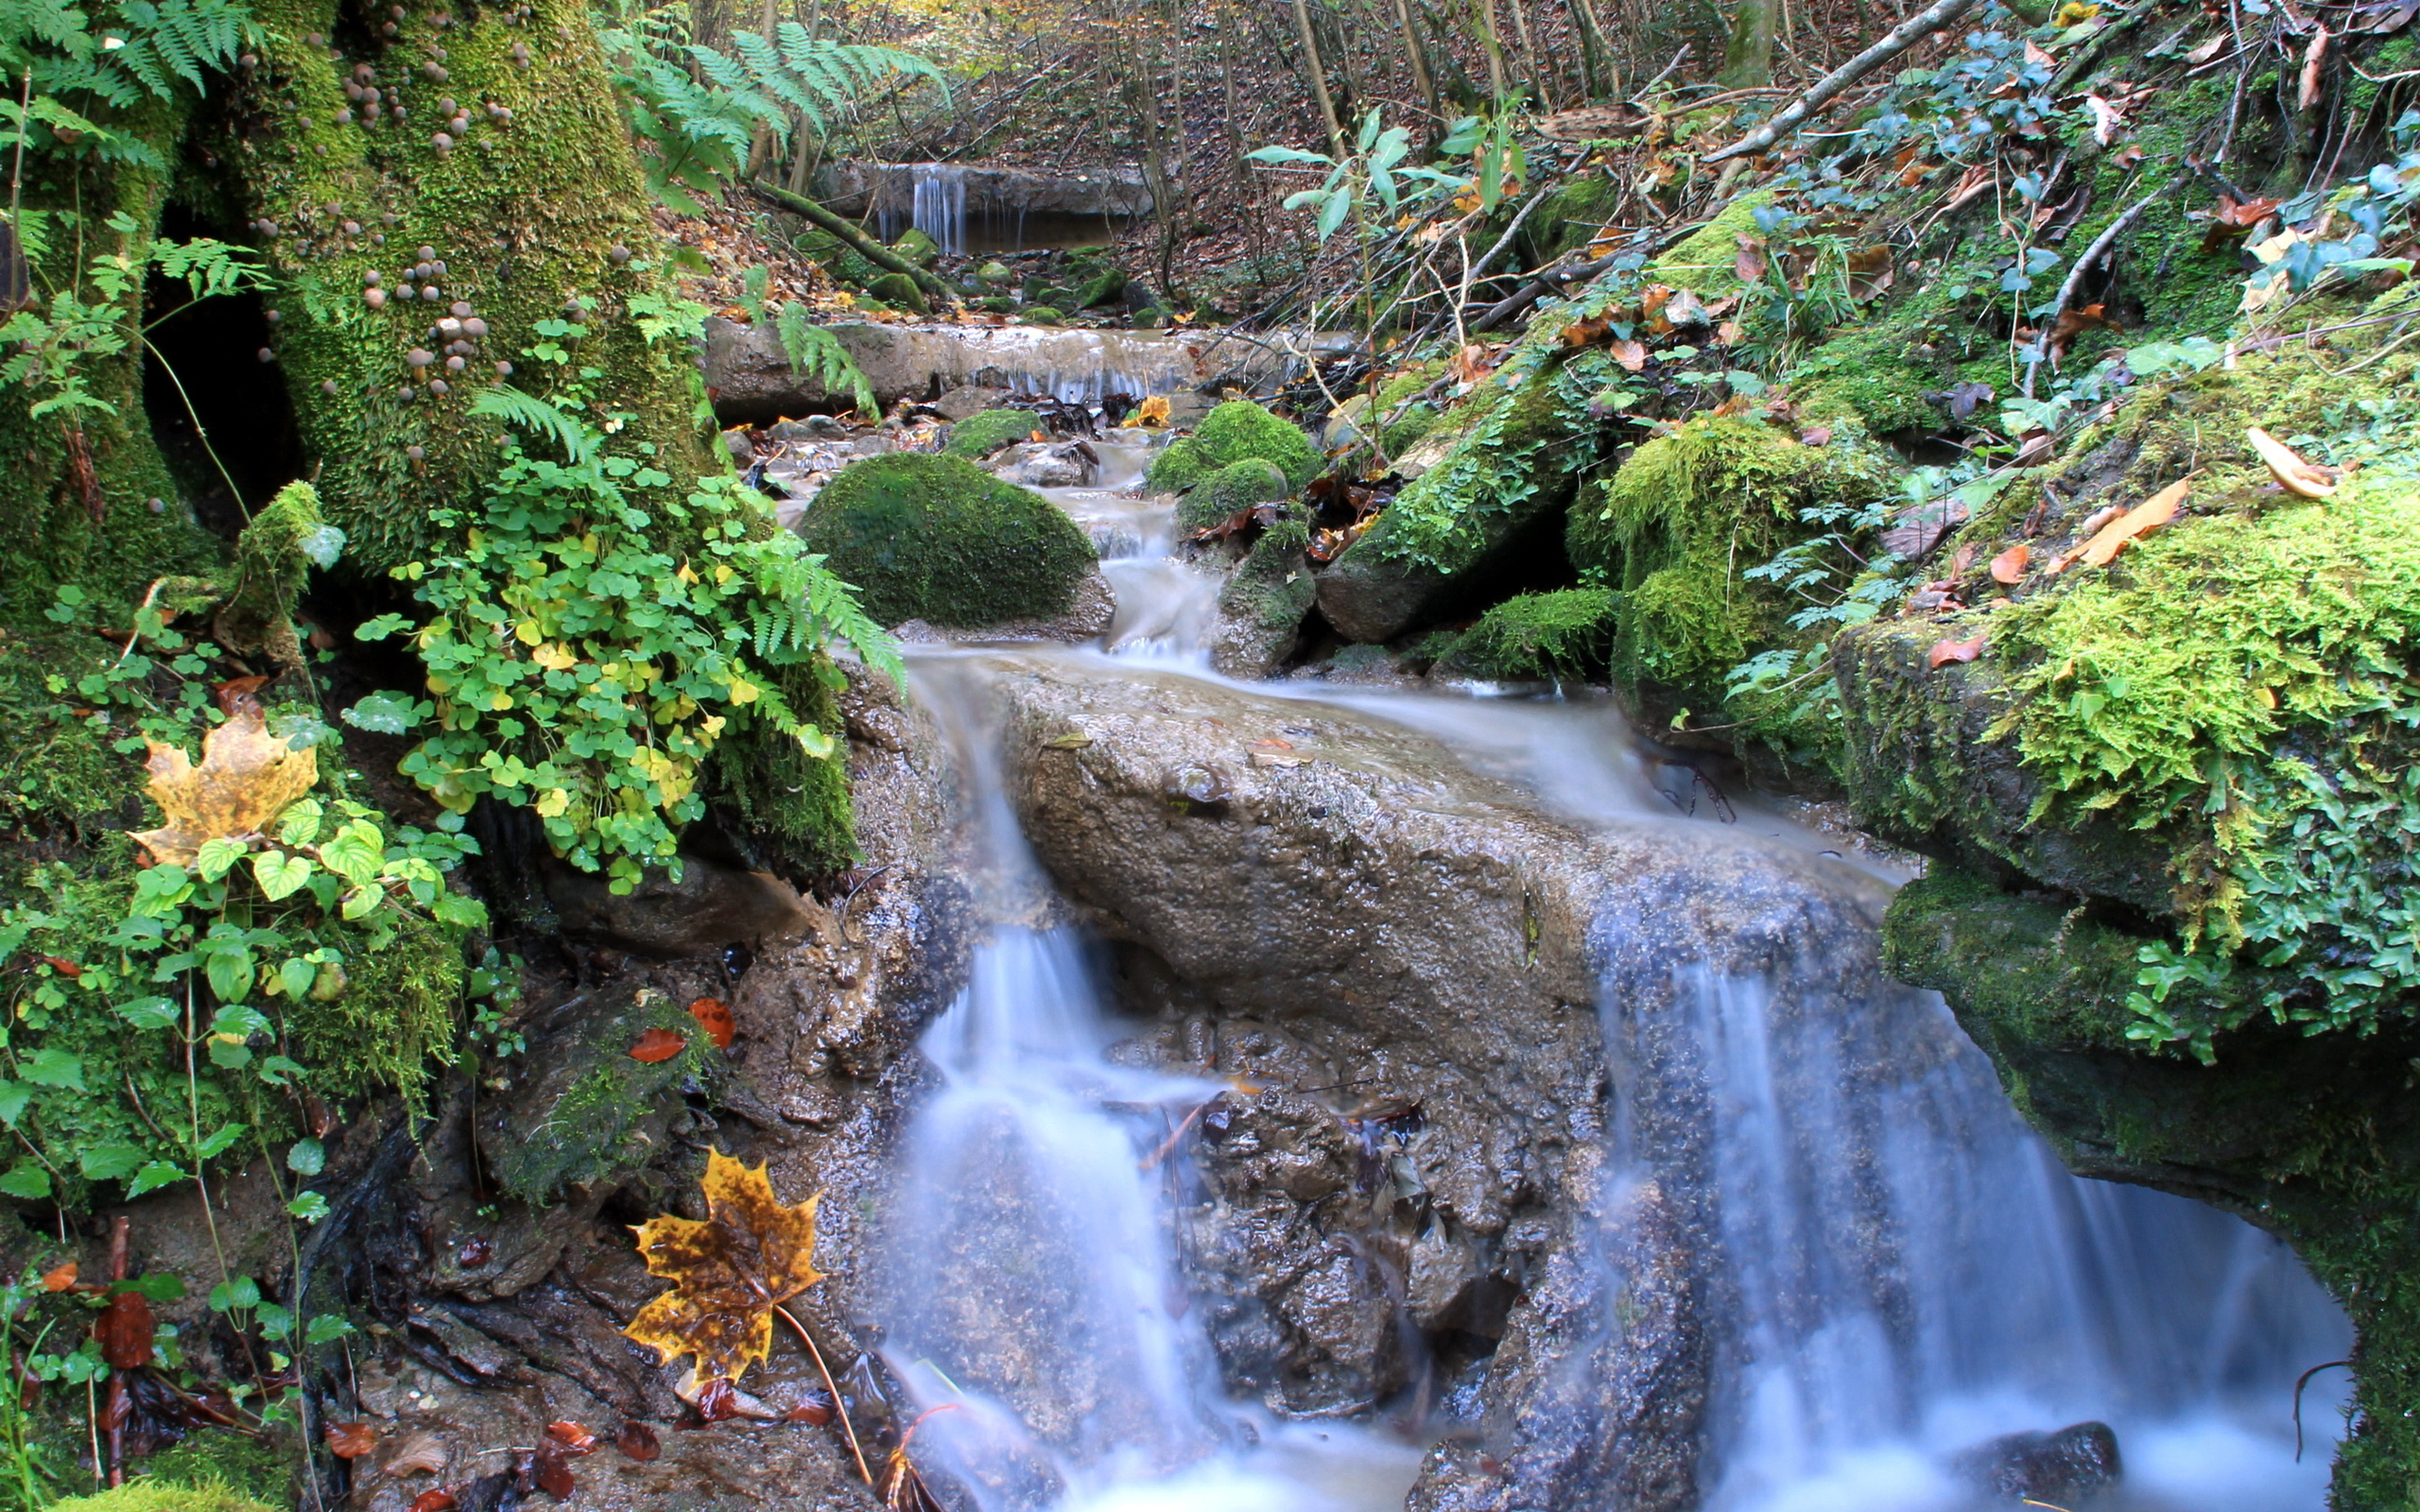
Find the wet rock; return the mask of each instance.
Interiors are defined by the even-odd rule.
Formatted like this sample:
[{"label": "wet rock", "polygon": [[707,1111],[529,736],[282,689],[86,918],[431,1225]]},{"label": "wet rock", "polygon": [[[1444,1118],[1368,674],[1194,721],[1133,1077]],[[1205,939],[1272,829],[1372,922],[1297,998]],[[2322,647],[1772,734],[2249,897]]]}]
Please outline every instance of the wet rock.
[{"label": "wet rock", "polygon": [[788,445],[846,440],[850,437],[847,425],[836,417],[825,415],[810,415],[803,419],[779,421],[769,428],[769,435],[775,441]]},{"label": "wet rock", "polygon": [[[529,1052],[510,1062],[510,1082],[484,1094],[474,1121],[480,1157],[504,1193],[535,1206],[551,1202],[572,1189],[596,1189],[625,1171],[649,1162],[666,1151],[684,1085],[700,1083],[714,1074],[714,1051],[684,1008],[663,992],[627,982],[577,996],[540,1016],[528,1028]],[[631,1054],[650,1030],[675,1036],[682,1048],[666,1058],[644,1062]]]},{"label": "wet rock", "polygon": [[952,423],[967,421],[979,413],[1005,407],[1015,397],[1013,389],[966,385],[950,388],[934,401],[932,407]]},{"label": "wet rock", "polygon": [[[1110,390],[1132,395],[1236,387],[1254,392],[1280,385],[1299,369],[1299,361],[1260,342],[1222,341],[1200,332],[1140,333],[1111,330],[1064,330],[1030,326],[924,328],[910,325],[840,323],[825,327],[855,359],[885,406],[905,399],[923,401],[962,387],[1049,392],[1097,403]],[[702,364],[717,414],[727,423],[769,423],[782,417],[854,404],[854,397],[794,372],[775,331],[712,318],[706,323]]]},{"label": "wet rock", "polygon": [[[1171,1062],[1198,1064],[1292,1098],[1262,1108],[1205,1109],[1193,1145],[1210,1197],[1185,1219],[1185,1256],[1232,1383],[1291,1409],[1356,1410],[1420,1370],[1488,1362],[1472,1429],[1436,1449],[1409,1504],[1420,1512],[1579,1503],[1676,1512],[1694,1505],[1711,1365],[1721,1329],[1706,1201],[1704,1102],[1670,1038],[1685,1016],[1669,961],[1707,958],[1715,969],[1775,974],[1777,1000],[1817,1016],[1835,1008],[1839,983],[1872,968],[1880,884],[1737,830],[1708,824],[1679,834],[1659,816],[1584,833],[1540,816],[1532,799],[1473,773],[1426,739],[1337,711],[1178,678],[1022,662],[997,684],[1010,721],[1009,783],[1041,860],[1120,952],[1122,991]],[[1626,1111],[1653,1177],[1614,1180],[1607,1169],[1608,1089],[1598,1004],[1609,1002],[1643,1090]],[[1217,768],[1226,788],[1219,807],[1171,813],[1169,773]]]},{"label": "wet rock", "polygon": [[2018,1433],[1996,1438],[1961,1452],[1952,1462],[1953,1473],[1976,1488],[2014,1502],[2028,1500],[2060,1502],[2080,1498],[2118,1485],[2122,1469],[2117,1435],[2107,1424],[2087,1420],[2053,1432]]},{"label": "wet rock", "polygon": [[678,878],[664,869],[649,870],[631,893],[615,896],[605,875],[561,867],[548,870],[545,890],[565,929],[655,955],[672,956],[715,952],[733,943],[798,936],[812,925],[812,911],[792,887],[768,873],[746,871],[695,855],[684,857]]},{"label": "wet rock", "polygon": [[992,471],[1004,481],[1028,488],[1090,488],[1098,479],[1100,471],[1098,454],[1082,439],[1058,442],[1028,442],[1011,446],[991,460]]}]

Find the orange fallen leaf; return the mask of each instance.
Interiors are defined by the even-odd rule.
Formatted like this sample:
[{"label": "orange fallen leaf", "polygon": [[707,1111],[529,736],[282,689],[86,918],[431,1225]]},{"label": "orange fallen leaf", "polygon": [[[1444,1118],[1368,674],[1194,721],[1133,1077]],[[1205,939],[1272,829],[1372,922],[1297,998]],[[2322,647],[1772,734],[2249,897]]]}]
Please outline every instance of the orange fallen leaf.
[{"label": "orange fallen leaf", "polygon": [[2105,566],[2132,541],[2170,521],[2189,490],[2190,477],[2173,482],[2144,502],[2105,524],[2082,545],[2055,559],[2046,570],[2053,576],[2079,561],[2087,566]]},{"label": "orange fallen leaf", "polygon": [[60,974],[72,980],[80,978],[83,970],[80,965],[59,956],[44,954],[41,959]]},{"label": "orange fallen leaf", "polygon": [[43,1274],[42,1279],[44,1290],[53,1293],[68,1290],[76,1284],[79,1268],[78,1262],[71,1260]]},{"label": "orange fallen leaf", "polygon": [[2337,491],[2339,485],[2335,472],[2310,463],[2259,427],[2247,430],[2247,439],[2283,487],[2305,498],[2325,498]]},{"label": "orange fallen leaf", "polygon": [[1612,341],[1609,350],[1616,361],[1627,371],[1637,372],[1643,369],[1648,359],[1648,352],[1643,343],[1634,338],[1624,338]]},{"label": "orange fallen leaf", "polygon": [[1996,581],[2006,585],[2014,585],[2020,582],[2026,575],[2031,557],[2030,546],[2019,542],[1995,557],[1989,566],[1990,576]]},{"label": "orange fallen leaf", "polygon": [[1290,743],[1279,737],[1264,737],[1253,743],[1251,748],[1254,750],[1282,751],[1288,751],[1294,748]]},{"label": "orange fallen leaf", "polygon": [[1171,408],[1169,397],[1163,395],[1145,399],[1129,421],[1129,425],[1142,427],[1165,427],[1168,421]]},{"label": "orange fallen leaf", "polygon": [[631,1058],[649,1064],[659,1063],[680,1054],[686,1046],[686,1037],[664,1028],[657,1027],[647,1030],[629,1053]]},{"label": "orange fallen leaf", "polygon": [[411,1503],[409,1512],[449,1512],[458,1505],[458,1499],[452,1490],[441,1487],[424,1493]]},{"label": "orange fallen leaf", "polygon": [[735,1037],[735,1023],[728,1005],[718,998],[701,997],[690,1003],[688,1010],[716,1049],[727,1049]]},{"label": "orange fallen leaf", "polygon": [[792,1206],[779,1202],[764,1166],[753,1168],[711,1149],[702,1185],[709,1217],[702,1222],[669,1215],[654,1217],[634,1230],[648,1272],[673,1281],[674,1287],[646,1304],[623,1332],[658,1352],[667,1365],[684,1354],[695,1356],[684,1388],[697,1393],[712,1382],[735,1382],[751,1363],[766,1359],[771,1347],[771,1311],[822,1279],[814,1266],[817,1196]]},{"label": "orange fallen leaf", "polygon": [[653,1428],[643,1422],[628,1419],[616,1433],[614,1442],[617,1451],[627,1458],[641,1463],[654,1461],[661,1452],[659,1436]]},{"label": "orange fallen leaf", "polygon": [[333,1422],[326,1431],[325,1438],[331,1452],[339,1458],[350,1460],[366,1456],[375,1448],[378,1438],[376,1431],[364,1421]]},{"label": "orange fallen leaf", "polygon": [[147,763],[149,794],[167,816],[162,828],[133,833],[158,862],[189,866],[207,840],[255,834],[313,786],[318,776],[316,748],[294,749],[267,730],[262,711],[254,704],[244,707],[204,737],[202,761],[198,767],[182,748],[151,742]]},{"label": "orange fallen leaf", "polygon": [[548,1423],[546,1435],[573,1454],[584,1454],[593,1451],[596,1442],[596,1435],[575,1421],[559,1420]]},{"label": "orange fallen leaf", "polygon": [[1977,659],[1985,645],[1987,632],[1978,631],[1972,638],[1962,641],[1945,639],[1934,644],[1927,653],[1928,667],[1936,669],[1948,662],[1970,662]]}]

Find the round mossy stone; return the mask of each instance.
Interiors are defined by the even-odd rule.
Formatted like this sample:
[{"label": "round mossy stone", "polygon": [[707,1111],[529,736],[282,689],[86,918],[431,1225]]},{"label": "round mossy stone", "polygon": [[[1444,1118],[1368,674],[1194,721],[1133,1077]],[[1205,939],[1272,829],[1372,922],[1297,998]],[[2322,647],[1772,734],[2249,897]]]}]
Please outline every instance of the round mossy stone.
[{"label": "round mossy stone", "polygon": [[1047,304],[1036,304],[1026,308],[1020,313],[1024,322],[1031,325],[1057,326],[1063,323],[1064,318],[1060,310]]},{"label": "round mossy stone", "polygon": [[942,449],[943,455],[979,459],[1011,444],[1029,438],[1038,424],[1037,418],[1031,411],[1016,409],[986,409],[952,426]]},{"label": "round mossy stone", "polygon": [[867,285],[866,292],[894,307],[921,314],[930,314],[930,306],[923,290],[913,278],[904,273],[892,272],[876,279]]},{"label": "round mossy stone", "polygon": [[1221,468],[1185,495],[1179,507],[1176,521],[1183,529],[1201,529],[1215,525],[1239,512],[1260,505],[1286,499],[1291,491],[1288,478],[1275,463],[1257,458],[1248,458]]},{"label": "round mossy stone", "polygon": [[1035,492],[1008,484],[959,456],[900,453],[862,459],[842,470],[812,501],[799,528],[809,550],[826,555],[832,571],[856,586],[867,612],[886,627],[917,618],[945,627],[975,628],[1013,620],[1051,618],[1070,609],[1080,583],[1097,565],[1098,556],[1089,539],[1067,516]]},{"label": "round mossy stone", "polygon": [[1191,437],[1173,442],[1156,457],[1146,478],[1147,487],[1155,491],[1175,491],[1194,485],[1203,477],[1242,460],[1258,459],[1276,465],[1291,487],[1301,487],[1319,473],[1323,458],[1306,433],[1250,401],[1229,401],[1213,409]]},{"label": "round mossy stone", "polygon": [[898,255],[921,267],[930,268],[938,261],[942,250],[930,235],[919,229],[910,228],[892,244],[892,249]]}]

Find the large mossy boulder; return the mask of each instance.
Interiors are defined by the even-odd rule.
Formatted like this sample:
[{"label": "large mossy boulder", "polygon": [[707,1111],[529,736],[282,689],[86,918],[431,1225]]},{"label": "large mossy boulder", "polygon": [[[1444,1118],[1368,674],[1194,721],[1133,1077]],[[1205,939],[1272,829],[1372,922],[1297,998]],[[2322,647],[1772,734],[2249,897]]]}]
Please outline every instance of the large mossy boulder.
[{"label": "large mossy boulder", "polygon": [[1230,401],[1215,407],[1192,435],[1173,441],[1152,461],[1145,485],[1154,492],[1178,492],[1237,462],[1255,458],[1275,465],[1292,488],[1300,488],[1317,475],[1323,458],[1306,432],[1250,401]]},{"label": "large mossy boulder", "polygon": [[942,448],[943,455],[978,460],[1011,444],[1030,438],[1037,425],[1037,417],[1030,411],[1015,409],[993,409],[982,411],[954,425]]},{"label": "large mossy boulder", "polygon": [[831,569],[857,588],[868,613],[886,626],[915,620],[948,628],[976,628],[1012,621],[1049,620],[1073,607],[1079,585],[1095,570],[1098,557],[1087,537],[1068,517],[1036,493],[1003,482],[960,456],[894,454],[861,460],[842,470],[813,500],[798,529],[809,549],[827,556]]}]

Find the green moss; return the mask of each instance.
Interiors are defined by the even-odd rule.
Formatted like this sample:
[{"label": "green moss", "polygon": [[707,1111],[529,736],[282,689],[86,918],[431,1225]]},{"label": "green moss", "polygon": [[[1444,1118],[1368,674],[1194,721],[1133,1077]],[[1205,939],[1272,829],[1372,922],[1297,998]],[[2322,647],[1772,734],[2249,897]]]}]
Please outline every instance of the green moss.
[{"label": "green moss", "polygon": [[1063,324],[1065,318],[1059,309],[1047,304],[1030,304],[1020,311],[1020,317],[1024,323],[1038,326],[1058,326]]},{"label": "green moss", "polygon": [[1300,488],[1315,477],[1323,462],[1318,448],[1305,432],[1249,401],[1230,401],[1216,406],[1190,437],[1172,443],[1156,457],[1145,482],[1154,491],[1171,491],[1189,487],[1210,472],[1249,458],[1271,462],[1284,473],[1290,487]]},{"label": "green moss", "polygon": [[394,1090],[416,1113],[425,1109],[427,1090],[438,1066],[453,1063],[452,1048],[464,983],[464,943],[461,932],[414,919],[381,950],[354,952],[343,964],[344,985],[325,997],[308,996],[286,1006],[285,1018],[301,1060],[318,1072],[315,1081],[325,1090],[345,1097]]},{"label": "green moss", "polygon": [[1909,321],[1887,321],[1874,326],[1841,330],[1791,369],[1789,380],[1803,419],[1815,423],[1833,423],[1851,419],[1874,434],[1933,430],[1948,418],[1927,396],[1944,387],[1944,374],[1909,355],[1917,332]]},{"label": "green moss", "polygon": [[1516,523],[1559,507],[1569,497],[1575,476],[1594,454],[1584,398],[1560,369],[1523,380],[1499,378],[1442,421],[1461,433],[1442,461],[1404,488],[1353,551],[1397,560],[1423,563],[1450,576],[1479,561]]},{"label": "green moss", "polygon": [[1414,448],[1435,432],[1443,421],[1443,413],[1432,405],[1422,401],[1407,406],[1383,430],[1380,441],[1390,458],[1399,456]]},{"label": "green moss", "polygon": [[1746,658],[1786,640],[1789,603],[1777,590],[1739,576],[1807,532],[1798,515],[1809,504],[1838,498],[1874,497],[1883,479],[1869,458],[1848,447],[1811,447],[1774,426],[1742,420],[1701,418],[1638,447],[1599,491],[1571,511],[1565,547],[1575,566],[1620,593],[1611,670],[1620,685],[1666,689],[1703,709],[1722,702],[1724,675]]},{"label": "green moss", "polygon": [[890,272],[878,277],[866,286],[866,293],[894,308],[923,315],[930,314],[931,305],[922,286],[908,273]]},{"label": "green moss", "polygon": [[1455,642],[1443,658],[1449,665],[1479,678],[1499,680],[1583,680],[1603,676],[1611,652],[1616,595],[1603,588],[1582,588],[1517,596],[1493,608]]},{"label": "green moss", "polygon": [[891,249],[904,259],[921,267],[929,269],[940,260],[941,249],[931,236],[921,230],[911,227],[893,242]]},{"label": "green moss", "polygon": [[291,1502],[292,1464],[288,1451],[274,1438],[257,1437],[206,1427],[190,1433],[183,1440],[148,1457],[141,1466],[145,1480],[187,1485],[219,1484],[253,1501],[276,1506]]},{"label": "green moss", "polygon": [[828,555],[832,570],[858,587],[866,611],[887,626],[916,618],[944,627],[977,627],[1020,619],[1046,618],[1064,612],[1098,557],[1088,539],[1065,515],[1034,492],[1007,484],[960,457],[894,453],[860,460],[844,469],[813,501],[800,528],[809,549]]},{"label": "green moss", "polygon": [[50,1503],[52,1512],[273,1512],[268,1504],[240,1494],[225,1486],[214,1483],[174,1483],[145,1478],[92,1496],[69,1498]]},{"label": "green moss", "polygon": [[1176,521],[1181,529],[1197,530],[1220,524],[1245,509],[1286,499],[1291,491],[1288,478],[1275,463],[1249,457],[1221,468],[1189,491],[1180,504]]},{"label": "green moss", "polygon": [[1740,236],[1761,240],[1763,235],[1755,222],[1755,212],[1773,201],[1771,190],[1756,190],[1732,199],[1705,225],[1658,258],[1646,271],[1646,282],[1689,289],[1708,299],[1738,292],[1743,286],[1736,269]]},{"label": "green moss", "polygon": [[1077,286],[1072,305],[1077,309],[1091,309],[1106,306],[1123,299],[1131,280],[1126,273],[1114,267],[1105,269],[1089,277]]},{"label": "green moss", "polygon": [[994,409],[981,412],[953,425],[942,451],[946,455],[978,460],[1009,445],[1030,438],[1039,421],[1031,411],[1013,409]]},{"label": "green moss", "polygon": [[1577,174],[1547,196],[1524,225],[1521,245],[1532,266],[1552,264],[1595,238],[1617,211],[1622,189],[1606,174]]},{"label": "green moss", "polygon": [[1307,523],[1298,519],[1281,520],[1265,529],[1222,589],[1219,602],[1222,615],[1241,625],[1255,642],[1277,644],[1278,653],[1289,643],[1316,599],[1316,583],[1305,558],[1310,537]]},{"label": "green moss", "polygon": [[[809,873],[835,873],[852,865],[858,856],[843,743],[825,758],[811,757],[798,740],[769,729],[762,722],[752,722],[727,738],[734,744],[717,766],[720,795],[750,830],[777,838],[784,857]],[[835,692],[842,675],[827,661],[811,665],[781,668],[779,687],[790,709],[838,742],[846,727]]]}]

